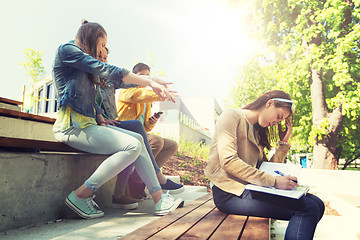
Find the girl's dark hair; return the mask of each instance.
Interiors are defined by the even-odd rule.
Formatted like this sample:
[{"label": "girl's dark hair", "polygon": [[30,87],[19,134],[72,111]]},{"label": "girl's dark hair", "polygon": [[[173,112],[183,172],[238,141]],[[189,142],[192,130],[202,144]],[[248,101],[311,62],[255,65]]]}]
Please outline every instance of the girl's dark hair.
[{"label": "girl's dark hair", "polygon": [[[267,102],[268,100],[276,98],[279,98],[291,100],[291,99],[290,95],[283,91],[279,90],[273,90],[263,94],[259,97],[253,102],[244,107],[244,109],[253,110],[258,110],[264,106]],[[269,149],[270,151],[271,147],[270,141],[274,140],[276,137],[276,127],[270,129],[272,130],[270,132],[268,127],[261,127],[257,122],[254,126],[255,132],[259,133],[259,143]],[[293,114],[292,109],[292,104],[287,102],[283,102],[276,100],[274,100],[275,107],[282,108],[280,107],[287,108],[290,112],[290,116],[294,115]]]},{"label": "girl's dark hair", "polygon": [[[92,22],[88,22],[87,20],[82,20],[81,25],[81,26],[78,31],[75,38],[76,44],[77,45],[86,53],[93,57],[93,58],[97,59],[97,43],[99,38],[107,36],[107,34],[105,30],[100,24]],[[89,73],[88,76],[91,80],[92,79],[95,84],[99,84],[98,78],[95,76]]]},{"label": "girl's dark hair", "polygon": [[86,53],[90,55],[94,58],[97,59],[97,43],[99,38],[107,36],[107,34],[105,30],[100,24],[92,22],[88,22],[87,20],[82,20],[82,24],[77,33],[75,38],[76,40],[76,44]]}]

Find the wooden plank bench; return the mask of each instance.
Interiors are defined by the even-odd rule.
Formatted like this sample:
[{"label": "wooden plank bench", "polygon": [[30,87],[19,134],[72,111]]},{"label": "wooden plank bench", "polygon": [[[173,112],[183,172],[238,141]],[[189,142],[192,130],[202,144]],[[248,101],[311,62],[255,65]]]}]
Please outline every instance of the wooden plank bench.
[{"label": "wooden plank bench", "polygon": [[22,102],[15,100],[5,98],[1,97],[0,98],[0,106],[1,108],[5,108],[13,110],[17,110],[20,111],[23,104]]},{"label": "wooden plank bench", "polygon": [[[68,152],[83,153],[83,151],[73,148],[63,143],[59,142],[55,140],[51,141],[47,140],[42,140],[31,138],[31,136],[15,137],[4,136],[0,136],[0,150],[28,151],[33,151],[37,152],[44,151]],[[48,117],[21,112],[4,108],[0,108],[0,116],[7,118],[13,119],[14,125],[18,119],[40,123],[53,125],[56,119]],[[49,132],[50,135],[53,136],[53,132]]]},{"label": "wooden plank bench", "polygon": [[155,239],[164,239],[168,240],[175,239],[179,239],[183,240],[188,239],[212,239],[216,240],[221,239],[231,240],[236,239],[257,239],[262,240],[270,238],[270,218],[264,218],[226,214],[219,211],[214,204],[211,193],[209,193],[204,196],[190,203],[184,207],[178,209],[173,212],[150,223],[120,238],[122,240]]},{"label": "wooden plank bench", "polygon": [[59,152],[65,152],[84,153],[84,152],[78,149],[73,148],[63,143],[59,142],[54,142],[38,140],[28,139],[14,138],[4,137],[0,137],[0,149],[4,150],[23,151],[29,151],[38,152],[42,151]]}]

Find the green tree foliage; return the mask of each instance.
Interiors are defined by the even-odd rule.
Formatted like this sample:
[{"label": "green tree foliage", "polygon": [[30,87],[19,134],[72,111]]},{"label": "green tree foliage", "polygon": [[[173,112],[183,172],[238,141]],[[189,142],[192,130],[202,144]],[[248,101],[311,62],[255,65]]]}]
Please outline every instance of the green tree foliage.
[{"label": "green tree foliage", "polygon": [[231,97],[225,100],[225,104],[230,107],[235,108],[242,108],[247,104],[255,100],[259,96],[263,93],[275,87],[276,81],[269,72],[269,69],[266,68],[267,66],[260,67],[259,61],[264,60],[259,57],[253,59],[246,65],[240,70],[240,75],[238,80],[235,84],[231,89]]},{"label": "green tree foliage", "polygon": [[[358,118],[360,114],[360,66],[359,62],[360,50],[360,0],[256,0],[256,10],[254,14],[254,25],[255,31],[272,54],[265,56],[266,61],[261,60],[260,70],[266,74],[265,78],[257,76],[257,83],[252,79],[252,74],[245,74],[238,83],[239,87],[249,82],[258,87],[265,87],[264,92],[275,88],[285,90],[292,95],[296,103],[296,115],[294,123],[294,141],[299,151],[314,147],[314,159],[319,162],[325,160],[320,168],[337,168],[337,158],[345,158],[348,162],[360,156],[360,138],[359,134],[360,122]],[[255,89],[248,86],[242,90],[253,95]],[[255,58],[247,67],[252,67],[255,61],[259,62],[259,58]],[[272,85],[266,84],[269,79],[275,84]],[[243,101],[248,99],[243,98],[235,101]],[[330,159],[326,163],[326,158]],[[264,59],[262,55],[260,59]],[[321,152],[325,154],[317,154]]]},{"label": "green tree foliage", "polygon": [[30,76],[29,80],[30,84],[34,85],[39,80],[44,76],[45,70],[45,69],[42,64],[43,64],[41,54],[39,51],[32,49],[25,49],[24,53],[27,59],[25,62],[21,62],[20,64],[25,68],[26,74]]},{"label": "green tree foliage", "polygon": [[23,99],[24,105],[24,109],[27,111],[33,108],[34,104],[38,104],[39,100],[37,94],[33,95],[36,87],[36,83],[43,78],[45,73],[45,69],[42,64],[43,64],[42,59],[41,53],[39,51],[32,49],[26,49],[24,52],[25,55],[27,60],[25,62],[21,62],[20,65],[23,66],[29,78],[27,79],[30,84],[30,90],[31,94],[29,94]]}]

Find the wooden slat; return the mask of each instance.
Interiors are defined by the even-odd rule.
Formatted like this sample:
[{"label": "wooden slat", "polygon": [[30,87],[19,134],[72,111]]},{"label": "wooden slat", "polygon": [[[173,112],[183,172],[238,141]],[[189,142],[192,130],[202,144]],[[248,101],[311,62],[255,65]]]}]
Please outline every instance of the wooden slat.
[{"label": "wooden slat", "polygon": [[47,151],[68,152],[79,152],[83,153],[83,151],[73,148],[63,143],[59,142],[54,142],[38,140],[27,139],[13,138],[4,137],[0,137],[0,147],[4,148],[29,149],[34,149],[40,151]]},{"label": "wooden slat", "polygon": [[23,103],[19,101],[14,100],[1,97],[0,98],[0,102],[6,103],[9,104],[16,106],[22,105]]},{"label": "wooden slat", "polygon": [[228,240],[235,239],[243,239],[248,240],[259,239],[269,239],[270,235],[270,224],[268,218],[251,217],[239,215],[230,215],[220,212],[215,206],[212,200],[211,193],[210,193],[189,204],[183,208],[178,209],[174,212],[166,216],[160,218],[128,234],[120,239],[179,239],[183,240],[204,239],[214,239],[212,240],[224,239]]},{"label": "wooden slat", "polygon": [[269,230],[270,222],[269,224],[270,219],[268,218],[253,217],[249,216],[246,226],[246,227],[243,232],[241,238],[241,240],[264,240],[269,239],[270,235],[270,228]]},{"label": "wooden slat", "polygon": [[25,113],[8,109],[2,108],[0,108],[0,115],[9,117],[18,118],[35,121],[49,123],[53,123],[57,120],[55,118],[51,118],[38,115],[31,114],[29,113]]},{"label": "wooden slat", "polygon": [[204,239],[208,239],[224,220],[226,218],[227,214],[221,212],[216,208],[213,209],[213,210],[194,226],[190,229],[183,235],[178,239],[185,240]]},{"label": "wooden slat", "polygon": [[119,239],[126,240],[133,240],[146,239],[150,237],[168,226],[175,222],[179,219],[185,216],[204,204],[212,200],[212,195],[213,194],[209,193],[205,195],[181,208],[176,209],[175,211],[165,216],[161,217],[156,220],[151,222],[144,226],[126,235]]},{"label": "wooden slat", "polygon": [[180,237],[180,236],[194,225],[201,220],[210,212],[215,208],[213,201],[209,201],[197,208],[190,213],[188,214],[184,217],[178,219],[177,221],[163,229],[148,239],[164,239],[162,240],[176,239]]},{"label": "wooden slat", "polygon": [[226,218],[215,232],[209,239],[215,240],[222,239],[232,240],[233,239],[237,239],[240,237],[244,227],[246,224],[247,216],[237,215],[228,215]]}]

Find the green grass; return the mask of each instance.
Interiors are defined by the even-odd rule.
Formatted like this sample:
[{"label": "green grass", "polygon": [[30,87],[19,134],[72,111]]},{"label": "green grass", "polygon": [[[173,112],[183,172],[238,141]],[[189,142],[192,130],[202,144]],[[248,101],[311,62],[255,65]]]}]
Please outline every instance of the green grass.
[{"label": "green grass", "polygon": [[[356,171],[360,171],[360,168],[350,167],[348,167],[344,170],[351,170]],[[339,169],[341,169],[340,166]]]},{"label": "green grass", "polygon": [[185,163],[181,163],[180,162],[179,167],[187,167],[187,164]]},{"label": "green grass", "polygon": [[181,177],[184,182],[187,183],[191,182],[191,179],[192,177],[190,173],[188,174],[186,174],[182,176]]},{"label": "green grass", "polygon": [[200,163],[198,163],[197,160],[198,158],[207,159],[209,159],[208,158],[210,147],[205,145],[205,144],[190,142],[192,141],[188,141],[182,138],[180,138],[178,142],[179,144],[179,149],[177,154],[180,156],[185,154],[186,153],[191,155],[194,159],[194,163],[198,165],[202,164]]},{"label": "green grass", "polygon": [[[178,152],[174,154],[177,156],[185,156],[189,155],[193,157],[195,162],[194,163],[198,165],[201,163],[196,163],[197,159],[201,158],[204,159],[208,159],[208,157],[210,148],[211,147],[204,144],[198,143],[193,143],[195,142],[185,140],[184,137],[180,137],[180,139],[176,139],[173,137],[166,137],[166,138],[174,140],[179,144]],[[161,134],[152,132],[152,134],[158,135],[161,136],[159,135]]]}]

